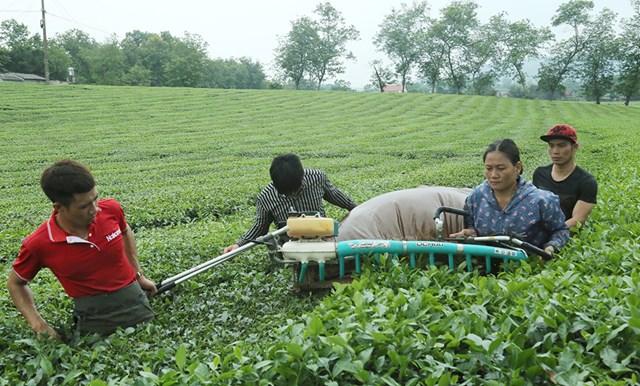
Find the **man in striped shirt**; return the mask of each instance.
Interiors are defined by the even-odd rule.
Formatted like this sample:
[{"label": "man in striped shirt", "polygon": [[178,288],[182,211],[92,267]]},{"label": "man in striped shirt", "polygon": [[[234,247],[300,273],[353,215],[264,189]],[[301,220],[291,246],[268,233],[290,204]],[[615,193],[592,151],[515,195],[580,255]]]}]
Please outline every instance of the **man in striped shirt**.
[{"label": "man in striped shirt", "polygon": [[294,154],[283,154],[274,158],[270,168],[272,182],[262,190],[256,201],[256,217],[252,226],[236,243],[225,248],[224,253],[229,252],[255,239],[268,233],[270,224],[273,223],[279,228],[286,225],[289,212],[319,212],[321,216],[325,216],[325,211],[323,205],[323,199],[350,212],[356,205],[353,200],[332,184],[325,173],[319,170],[304,169],[298,156]]}]

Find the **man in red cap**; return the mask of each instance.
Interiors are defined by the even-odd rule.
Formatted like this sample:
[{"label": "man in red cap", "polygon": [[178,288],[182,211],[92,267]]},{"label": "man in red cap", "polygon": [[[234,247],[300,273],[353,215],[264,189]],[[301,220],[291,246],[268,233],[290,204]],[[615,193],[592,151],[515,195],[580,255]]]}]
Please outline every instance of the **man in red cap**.
[{"label": "man in red cap", "polygon": [[565,214],[567,226],[571,229],[584,223],[596,203],[597,189],[597,182],[593,175],[576,165],[575,156],[579,146],[576,131],[571,125],[559,124],[553,127],[544,135],[539,138],[548,143],[548,150],[552,163],[549,165],[537,168],[534,172],[532,182],[536,187],[553,192],[559,196],[562,210]]}]

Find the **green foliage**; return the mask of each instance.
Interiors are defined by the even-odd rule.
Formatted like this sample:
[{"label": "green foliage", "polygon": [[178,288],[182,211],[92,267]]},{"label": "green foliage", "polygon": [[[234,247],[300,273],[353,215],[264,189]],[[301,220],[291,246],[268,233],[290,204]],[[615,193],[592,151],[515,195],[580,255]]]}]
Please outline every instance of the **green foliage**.
[{"label": "green foliage", "polygon": [[636,0],[631,1],[635,13],[627,19],[623,19],[623,32],[619,39],[620,46],[619,49],[619,55],[621,63],[621,75],[615,88],[625,97],[625,104],[628,105],[632,96],[638,96],[640,93],[640,51],[635,49],[640,43],[640,2]]},{"label": "green foliage", "polygon": [[500,73],[511,76],[521,87],[522,95],[527,96],[526,84],[527,80],[527,75],[524,71],[525,62],[529,60],[539,58],[542,53],[542,46],[553,38],[548,28],[537,28],[528,20],[512,22],[505,20],[505,15],[493,16],[490,22],[490,27],[497,36],[496,43],[497,47],[497,56],[500,58],[497,63]]},{"label": "green foliage", "polygon": [[383,92],[385,86],[389,85],[396,82],[394,72],[387,67],[379,60],[375,60],[369,64],[373,67],[373,73],[370,80],[371,81],[372,89],[375,91]]},{"label": "green foliage", "polygon": [[320,39],[314,21],[307,17],[302,17],[290,23],[292,24],[291,29],[286,36],[281,38],[278,46],[275,51],[275,62],[277,67],[281,73],[281,77],[285,80],[290,79],[294,84],[297,90],[305,75],[310,72],[312,51],[314,46],[317,45]]},{"label": "green foliage", "polygon": [[563,91],[564,87],[563,82],[577,71],[577,66],[576,62],[583,53],[588,45],[594,40],[607,39],[590,30],[592,18],[590,12],[595,8],[592,0],[572,0],[559,6],[552,20],[552,26],[557,27],[564,25],[572,29],[573,34],[564,40],[556,42],[551,49],[550,56],[540,67],[538,73],[539,80],[538,88],[548,93],[550,99],[554,99],[557,92]]},{"label": "green foliage", "polygon": [[275,63],[282,76],[285,80],[290,79],[294,84],[296,89],[299,89],[305,75],[309,76],[316,84],[316,89],[320,89],[324,80],[344,72],[343,59],[354,59],[353,54],[346,49],[346,45],[350,40],[359,40],[359,32],[352,26],[347,25],[340,12],[328,2],[318,4],[314,11],[315,17],[303,16],[291,22],[292,26],[287,35],[281,38],[275,53]]},{"label": "green foliage", "polygon": [[80,76],[76,76],[76,81],[79,83],[86,83],[88,74],[88,65],[86,56],[91,50],[97,46],[97,42],[86,33],[77,29],[72,29],[60,34],[56,34],[52,41],[64,48],[72,64],[71,65]]},{"label": "green foliage", "polygon": [[359,33],[353,25],[347,25],[340,12],[329,2],[319,4],[314,11],[317,17],[316,26],[318,37],[317,45],[313,47],[310,53],[312,59],[311,62],[310,72],[317,83],[317,89],[320,89],[323,82],[325,79],[344,73],[343,58],[348,59],[355,59],[354,55],[345,48],[348,42],[359,39]]},{"label": "green foliage", "polygon": [[616,52],[620,49],[616,43],[614,26],[615,15],[612,11],[605,9],[601,13],[594,21],[590,27],[590,34],[597,37],[588,43],[584,53],[579,59],[578,73],[582,81],[583,90],[585,94],[589,99],[594,100],[599,104],[602,97],[613,90]]},{"label": "green foliage", "polygon": [[[104,43],[99,44],[84,32],[77,30],[69,30],[52,38],[48,44],[50,79],[67,81],[67,68],[71,66],[75,69],[75,83],[83,83],[109,85],[196,87],[250,89],[264,88],[265,75],[261,64],[246,58],[222,60],[218,59],[209,59],[207,55],[207,44],[199,35],[186,32],[184,37],[174,37],[168,32],[152,33],[135,30],[126,34],[124,39],[118,40],[116,36],[110,36]],[[0,25],[0,70],[22,73],[32,73],[44,75],[43,52],[42,42],[38,33],[30,37],[26,26],[13,20],[5,20]]]},{"label": "green foliage", "polygon": [[[482,181],[481,153],[495,138],[512,137],[522,150],[525,178],[529,179],[535,167],[548,162],[545,145],[537,138],[556,122],[572,123],[580,132],[579,164],[594,174],[600,183],[598,202],[587,224],[554,262],[533,261],[494,277],[446,269],[412,270],[383,259],[376,269],[368,265],[356,282],[315,293],[291,293],[291,271],[272,266],[261,246],[185,282],[151,301],[157,316],[152,323],[119,331],[109,337],[77,336],[71,332],[70,301],[52,274],[45,269],[30,285],[42,316],[66,335],[66,344],[35,338],[7,295],[5,280],[0,281],[0,384],[178,385],[187,384],[423,385],[474,384],[638,384],[640,319],[640,211],[638,155],[640,110],[618,104],[590,104],[444,95],[221,90],[166,88],[0,84],[0,150],[0,261],[6,276],[24,238],[50,215],[50,205],[38,187],[39,173],[54,160],[70,156],[87,164],[95,174],[101,196],[119,199],[136,234],[141,263],[147,276],[158,281],[213,258],[242,234],[253,220],[255,196],[269,180],[268,166],[273,155],[290,151],[300,154],[305,166],[326,170],[332,181],[359,202],[389,191],[422,185],[474,186]],[[346,213],[329,205],[327,214],[338,219]]]},{"label": "green foliage", "polygon": [[[473,72],[479,72],[492,55],[491,51],[493,38],[478,35],[480,24],[476,11],[479,5],[473,2],[454,1],[441,10],[441,19],[437,20],[430,33],[437,39],[446,59],[443,64],[443,71],[451,87],[456,90],[456,93],[461,94]],[[477,64],[473,63],[478,58],[485,58]]]},{"label": "green foliage", "polygon": [[203,80],[203,87],[229,89],[260,89],[265,88],[265,76],[262,66],[259,62],[255,62],[248,58],[240,58],[239,60],[231,59],[216,59],[206,61],[206,74]]},{"label": "green foliage", "polygon": [[92,83],[107,85],[123,85],[126,71],[125,56],[120,47],[114,35],[108,41],[92,50],[86,59],[90,69],[88,76]]},{"label": "green foliage", "polygon": [[389,15],[387,15],[380,26],[380,30],[376,35],[374,41],[379,50],[386,53],[395,66],[395,72],[400,75],[402,87],[406,85],[411,68],[417,64],[419,60],[428,50],[425,46],[425,41],[427,37],[427,29],[429,25],[428,10],[428,3],[424,1],[414,3],[410,6],[403,4],[400,9],[393,9]]},{"label": "green foliage", "polygon": [[13,19],[3,20],[0,24],[0,45],[8,51],[3,66],[6,71],[22,73],[34,73],[44,76],[44,69],[42,40],[39,34],[30,35],[27,26]]}]

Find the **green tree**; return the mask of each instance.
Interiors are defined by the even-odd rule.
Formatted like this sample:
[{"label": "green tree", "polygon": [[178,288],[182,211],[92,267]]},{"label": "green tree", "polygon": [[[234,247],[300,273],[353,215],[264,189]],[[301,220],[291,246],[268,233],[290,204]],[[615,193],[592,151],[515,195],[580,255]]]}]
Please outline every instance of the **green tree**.
[{"label": "green tree", "polygon": [[123,80],[123,84],[127,85],[138,86],[151,86],[151,71],[147,69],[140,65],[135,64],[133,67],[129,68],[128,72],[124,75]]},{"label": "green tree", "polygon": [[[153,33],[136,30],[127,33],[121,43],[121,47],[125,56],[125,63],[128,68],[139,66],[148,70],[150,74],[150,86],[165,86],[167,81],[165,72],[167,63],[173,60],[177,60],[173,51],[176,39],[169,32]],[[172,70],[177,71],[178,63],[172,64]]]},{"label": "green tree", "polygon": [[260,89],[265,87],[265,82],[266,76],[260,63],[252,61],[250,58],[243,57],[238,60],[232,59],[223,59],[207,60],[206,65],[206,74],[203,81],[203,87],[230,89]]},{"label": "green tree", "polygon": [[8,49],[12,49],[15,47],[28,45],[30,39],[29,34],[28,27],[24,24],[18,22],[14,19],[10,19],[0,22],[0,44],[8,48]]},{"label": "green tree", "polygon": [[432,31],[430,31],[427,36],[426,45],[427,48],[419,64],[419,73],[429,86],[432,94],[436,92],[436,88],[442,77],[443,71],[445,64],[445,50],[441,41],[433,35]]},{"label": "green tree", "polygon": [[425,51],[425,42],[429,26],[431,22],[428,16],[429,7],[426,1],[414,2],[410,7],[403,3],[400,9],[393,8],[390,14],[385,17],[374,40],[378,50],[388,55],[389,59],[395,64],[395,70],[401,79],[402,88],[405,88],[412,67],[418,63],[423,56]]},{"label": "green tree", "polygon": [[63,48],[71,61],[70,66],[74,68],[76,83],[82,83],[86,81],[89,70],[86,55],[97,47],[98,43],[86,33],[77,29],[72,29],[61,34],[57,34],[52,41]]},{"label": "green tree", "polygon": [[469,78],[474,95],[492,95],[495,93],[493,86],[497,76],[496,72],[490,64],[495,63],[498,54],[497,47],[497,43],[500,38],[496,32],[488,25],[479,25],[477,29],[472,30],[471,39],[471,45],[467,53],[469,68]]},{"label": "green tree", "polygon": [[261,89],[265,87],[266,76],[264,72],[262,64],[247,57],[243,57],[239,59],[239,63],[245,76],[243,76],[243,82],[239,82],[237,89]]},{"label": "green tree", "polygon": [[468,81],[472,74],[478,75],[491,54],[487,50],[487,42],[482,42],[480,37],[474,35],[480,28],[480,23],[477,17],[476,10],[478,6],[475,2],[455,0],[441,10],[441,16],[432,26],[430,34],[436,42],[437,46],[443,50],[444,73],[447,81],[451,84],[458,94],[462,94]]},{"label": "green tree", "polygon": [[151,71],[151,86],[162,86],[166,85],[165,65],[170,61],[172,56],[171,47],[174,39],[169,32],[164,31],[159,34],[150,34],[147,39],[142,42],[139,53],[140,56],[138,60],[141,65]]},{"label": "green tree", "polygon": [[572,0],[564,4],[560,5],[552,19],[552,25],[556,27],[565,25],[570,27],[573,32],[572,36],[555,44],[551,51],[551,56],[547,61],[541,64],[538,73],[538,89],[547,92],[548,98],[553,100],[559,91],[563,91],[564,87],[562,83],[565,78],[575,73],[576,69],[576,62],[580,54],[585,50],[591,39],[599,38],[588,34],[588,28],[591,23],[590,11],[595,7],[592,0]]},{"label": "green tree", "polygon": [[616,85],[616,90],[624,96],[625,100],[625,105],[628,106],[632,97],[640,95],[640,0],[631,0],[634,10],[634,14],[627,19],[623,19],[623,30],[619,39],[619,57],[621,66],[619,79]]},{"label": "green tree", "polygon": [[302,17],[292,22],[292,28],[286,36],[279,39],[279,43],[276,51],[275,64],[281,74],[282,78],[286,80],[289,79],[294,83],[295,89],[299,89],[300,84],[305,74],[310,71],[313,51],[319,44],[320,38],[314,22],[309,17]]},{"label": "green tree", "polygon": [[384,92],[384,87],[397,81],[395,77],[395,73],[387,67],[379,60],[374,60],[371,64],[374,71],[371,78],[371,84],[381,92]]},{"label": "green tree", "polygon": [[233,61],[229,59],[208,59],[205,63],[205,75],[203,79],[203,87],[210,88],[217,88],[228,89],[235,88],[234,80],[235,72],[233,69],[234,65]]},{"label": "green tree", "polygon": [[350,82],[344,80],[338,79],[332,84],[325,85],[324,89],[331,91],[354,91],[352,90]]},{"label": "green tree", "polygon": [[614,81],[614,77],[618,47],[614,29],[616,14],[605,7],[597,18],[590,24],[588,34],[597,38],[588,40],[584,50],[579,57],[577,64],[577,73],[578,77],[581,81],[583,91],[586,97],[595,100],[596,104],[600,104],[601,98],[613,89]]},{"label": "green tree", "polygon": [[9,61],[10,57],[10,51],[5,48],[0,46],[0,71],[5,72],[6,70],[6,65]]},{"label": "green tree", "polygon": [[120,44],[126,58],[127,66],[132,67],[138,65],[145,68],[144,58],[145,54],[143,47],[148,40],[155,34],[147,32],[144,32],[137,30],[126,33],[124,38]]},{"label": "green tree", "polygon": [[104,85],[121,85],[124,83],[125,75],[127,69],[126,60],[124,53],[120,47],[116,36],[112,35],[105,43],[97,46],[88,53],[87,59],[90,70],[89,80],[93,83]]},{"label": "green tree", "polygon": [[553,35],[548,28],[537,28],[528,20],[523,20],[514,22],[510,22],[505,19],[504,14],[500,14],[492,17],[489,23],[490,28],[495,32],[498,39],[496,40],[497,56],[495,64],[498,73],[509,76],[520,85],[522,94],[525,98],[528,94],[526,86],[527,80],[527,75],[524,70],[524,66],[527,61],[541,57],[541,51],[545,44],[553,39]]},{"label": "green tree", "polygon": [[0,45],[6,48],[7,58],[4,66],[7,71],[21,73],[32,73],[44,76],[44,54],[42,48],[42,42],[40,36],[36,34],[30,36],[27,26],[11,18],[0,23]]},{"label": "green tree", "polygon": [[165,85],[169,86],[192,87],[198,87],[202,85],[202,81],[205,73],[205,65],[207,44],[200,35],[185,33],[184,39],[174,39],[169,47],[170,51],[170,57],[164,66],[164,74],[166,78]]},{"label": "green tree", "polygon": [[143,47],[144,58],[143,61],[152,72],[152,86],[165,86],[167,83],[167,78],[165,73],[166,65],[172,58],[172,49],[175,38],[167,31],[162,31],[161,33],[152,35]]},{"label": "green tree", "polygon": [[53,41],[48,44],[48,55],[49,71],[50,79],[63,81],[67,80],[68,73],[68,69],[73,63],[69,56],[64,48],[64,47]]},{"label": "green tree", "polygon": [[312,39],[317,45],[310,51],[310,67],[309,71],[317,82],[317,89],[319,90],[323,81],[327,78],[344,73],[343,59],[355,59],[354,55],[346,49],[346,45],[350,40],[359,40],[359,33],[352,25],[347,26],[344,19],[339,11],[334,8],[330,3],[326,2],[318,5],[314,11],[318,18],[315,22],[316,33],[317,39]]}]

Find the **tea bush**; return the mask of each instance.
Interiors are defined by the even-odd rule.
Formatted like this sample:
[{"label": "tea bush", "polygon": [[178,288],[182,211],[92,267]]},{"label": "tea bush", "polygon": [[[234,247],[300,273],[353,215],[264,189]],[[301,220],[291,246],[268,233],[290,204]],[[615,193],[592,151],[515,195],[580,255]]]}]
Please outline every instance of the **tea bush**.
[{"label": "tea bush", "polygon": [[[50,205],[37,185],[41,170],[59,158],[72,157],[88,165],[95,174],[101,196],[119,199],[136,234],[141,263],[148,277],[159,281],[217,256],[252,224],[256,194],[269,182],[268,167],[273,156],[285,152],[298,152],[306,167],[325,170],[333,182],[359,202],[389,191],[424,185],[473,187],[482,181],[481,153],[495,138],[512,137],[521,148],[526,178],[549,158],[539,136],[555,123],[570,123],[579,130],[578,163],[597,177],[601,191],[589,222],[553,262],[534,260],[494,276],[442,269],[415,270],[387,261],[375,270],[371,265],[351,284],[311,293],[291,293],[291,271],[273,266],[260,246],[151,300],[157,319],[143,326],[121,330],[106,338],[71,333],[70,302],[53,275],[43,270],[30,286],[43,317],[66,334],[66,344],[35,338],[7,295],[5,280],[0,280],[0,384],[180,385],[185,384],[313,385],[582,384],[637,385],[640,320],[639,262],[640,204],[638,162],[640,114],[638,107],[448,95],[342,93],[275,90],[233,90],[0,84],[0,259],[6,276],[24,238],[50,215]],[[327,215],[339,219],[346,213],[328,204]]]}]

